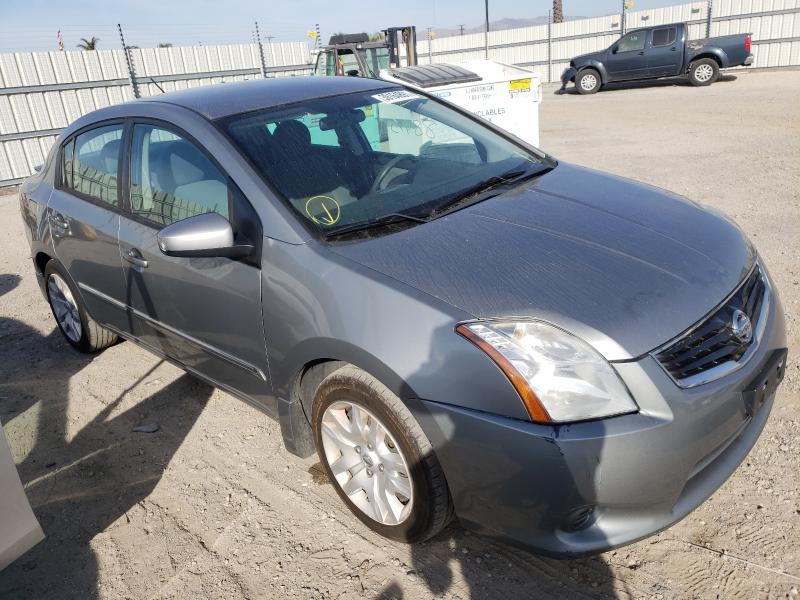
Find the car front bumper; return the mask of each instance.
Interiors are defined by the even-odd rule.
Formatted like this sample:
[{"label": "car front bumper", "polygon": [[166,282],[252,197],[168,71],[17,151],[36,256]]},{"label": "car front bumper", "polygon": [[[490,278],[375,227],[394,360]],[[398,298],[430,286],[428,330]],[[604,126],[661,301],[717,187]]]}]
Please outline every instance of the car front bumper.
[{"label": "car front bumper", "polygon": [[756,407],[749,389],[769,375],[773,392],[783,373],[773,372],[781,360],[785,370],[786,344],[783,312],[776,293],[759,346],[746,364],[722,379],[690,389],[679,388],[652,356],[615,366],[641,408],[637,414],[555,427],[535,424],[424,400],[420,420],[443,466],[459,520],[467,527],[492,536],[519,543],[546,554],[568,557],[597,553],[642,539],[679,521],[709,497],[729,478],[757,441],[770,413],[774,392]]}]

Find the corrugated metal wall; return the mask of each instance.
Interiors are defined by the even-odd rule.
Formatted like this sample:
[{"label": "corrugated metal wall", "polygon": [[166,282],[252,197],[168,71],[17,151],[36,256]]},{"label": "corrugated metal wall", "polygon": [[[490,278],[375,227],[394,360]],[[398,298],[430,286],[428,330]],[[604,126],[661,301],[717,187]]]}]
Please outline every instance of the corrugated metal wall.
[{"label": "corrugated metal wall", "polygon": [[[133,99],[124,52],[117,50],[14,53],[0,54],[0,185],[14,183],[32,173],[35,165],[41,164],[60,130],[83,114],[102,107]],[[140,95],[144,97],[162,93],[159,87],[166,91],[260,77],[260,62],[256,43],[234,45],[131,49]],[[264,44],[264,53],[268,76],[307,75],[310,71],[309,46],[304,42]]]},{"label": "corrugated metal wall", "polygon": [[[499,61],[533,68],[542,73],[543,81],[557,81],[572,57],[606,48],[620,36],[621,15],[616,14],[555,24],[489,32],[489,58]],[[768,67],[800,65],[800,0],[714,0],[711,36],[752,32],[755,67]],[[689,22],[690,36],[695,39],[705,37],[708,4],[705,0],[691,3],[655,9],[627,12],[625,30],[675,22]],[[484,33],[419,41],[418,48],[420,63],[437,62],[454,62],[485,58]]]}]

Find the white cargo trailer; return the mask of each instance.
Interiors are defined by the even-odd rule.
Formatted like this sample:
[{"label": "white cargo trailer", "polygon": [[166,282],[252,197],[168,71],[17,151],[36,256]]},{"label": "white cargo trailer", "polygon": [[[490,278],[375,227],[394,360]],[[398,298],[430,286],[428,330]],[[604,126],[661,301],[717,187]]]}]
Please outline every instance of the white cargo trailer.
[{"label": "white cargo trailer", "polygon": [[542,99],[541,77],[539,73],[491,60],[477,60],[453,64],[418,65],[394,69],[385,69],[380,72],[380,78],[425,91],[455,104],[489,121],[534,146],[539,147],[539,105]]}]

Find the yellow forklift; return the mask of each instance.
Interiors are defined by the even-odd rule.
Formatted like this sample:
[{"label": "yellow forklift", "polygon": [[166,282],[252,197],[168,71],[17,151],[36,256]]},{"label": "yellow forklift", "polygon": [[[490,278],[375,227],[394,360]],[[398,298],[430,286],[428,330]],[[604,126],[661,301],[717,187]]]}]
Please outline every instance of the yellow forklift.
[{"label": "yellow forklift", "polygon": [[[398,68],[402,66],[400,58],[405,58],[406,66],[418,65],[416,46],[416,26],[406,26],[402,27],[391,27],[383,31],[383,40],[371,41],[366,33],[333,35],[328,44],[319,50],[313,75],[324,76],[347,76],[379,78],[381,69]],[[401,48],[405,48],[405,55],[401,55]]]}]

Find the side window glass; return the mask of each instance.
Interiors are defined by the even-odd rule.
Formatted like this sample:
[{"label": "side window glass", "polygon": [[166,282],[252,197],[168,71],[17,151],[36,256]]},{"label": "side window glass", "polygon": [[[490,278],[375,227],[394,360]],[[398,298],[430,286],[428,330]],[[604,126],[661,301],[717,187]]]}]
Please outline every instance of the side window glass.
[{"label": "side window glass", "polygon": [[71,189],[73,186],[73,165],[74,143],[74,139],[71,139],[63,148],[62,153],[61,176],[61,186],[66,189]]},{"label": "side window glass", "polygon": [[670,45],[676,40],[676,28],[671,28],[657,29],[653,31],[652,38],[652,46],[655,47]]},{"label": "side window glass", "polygon": [[73,190],[114,206],[119,206],[118,183],[118,169],[122,143],[123,126],[119,124],[97,128],[78,135],[69,145],[64,148],[62,170],[62,184],[65,188]]},{"label": "side window glass", "polygon": [[633,32],[622,38],[618,45],[618,53],[643,50],[646,36],[646,32]]},{"label": "side window glass", "polygon": [[213,212],[229,218],[229,199],[227,179],[211,161],[191,142],[173,132],[153,125],[138,124],[134,127],[131,157],[131,211],[135,215],[160,225],[166,225],[196,215]]}]

